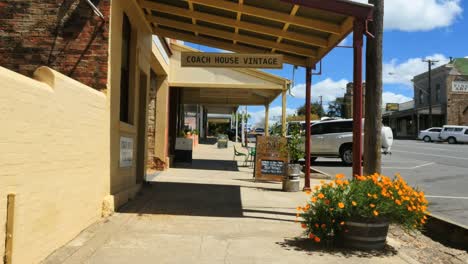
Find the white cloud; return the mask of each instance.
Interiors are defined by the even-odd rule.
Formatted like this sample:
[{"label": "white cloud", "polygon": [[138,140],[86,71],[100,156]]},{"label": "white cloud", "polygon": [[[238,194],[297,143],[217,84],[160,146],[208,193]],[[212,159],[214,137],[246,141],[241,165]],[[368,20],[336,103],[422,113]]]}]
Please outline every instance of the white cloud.
[{"label": "white cloud", "polygon": [[[387,0],[385,3],[384,17],[385,29],[389,30],[414,31],[427,31],[439,28],[447,27],[453,24],[456,19],[460,17],[463,11],[461,4],[461,0],[391,0]],[[368,0],[354,0],[355,2],[368,3]]]},{"label": "white cloud", "polygon": [[[344,79],[338,80],[340,81],[335,81],[329,78],[312,85],[312,101],[317,101],[321,95],[324,102],[333,101],[337,97],[342,97],[346,91],[346,86],[349,81]],[[296,98],[305,98],[305,84],[298,84],[292,88],[292,92]]]},{"label": "white cloud", "polygon": [[397,94],[390,92],[383,92],[382,97],[382,105],[384,106],[388,103],[400,103],[407,102],[412,100],[414,99],[405,96],[401,94]]},{"label": "white cloud", "polygon": [[383,82],[387,84],[403,84],[408,86],[412,86],[411,80],[414,76],[422,73],[428,71],[428,66],[427,62],[424,62],[423,59],[428,59],[435,60],[439,61],[432,67],[437,67],[441,65],[445,64],[449,62],[449,58],[448,58],[441,54],[433,54],[435,55],[428,56],[424,58],[411,58],[401,63],[400,64],[396,58],[387,63],[383,63]]},{"label": "white cloud", "polygon": [[[279,121],[281,121],[282,110],[282,106],[278,106],[274,107],[270,107],[269,112],[269,123],[270,125],[274,124]],[[262,110],[261,111],[251,112],[248,113],[251,115],[251,119],[249,121],[250,124],[256,125],[264,122],[265,116],[265,112],[266,111]],[[296,110],[297,109],[287,108],[286,110],[286,114],[289,115],[295,114]]]},{"label": "white cloud", "polygon": [[468,56],[463,57],[466,58],[468,59]]}]

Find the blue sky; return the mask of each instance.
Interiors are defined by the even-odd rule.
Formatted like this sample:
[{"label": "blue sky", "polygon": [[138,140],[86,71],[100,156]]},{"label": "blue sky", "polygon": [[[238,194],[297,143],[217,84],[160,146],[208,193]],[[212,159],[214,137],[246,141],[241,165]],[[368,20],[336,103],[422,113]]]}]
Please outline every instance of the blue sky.
[{"label": "blue sky", "polygon": [[[468,56],[468,19],[465,12],[468,8],[468,0],[387,0],[385,4],[385,22],[383,63],[384,67],[384,90],[383,99],[384,103],[401,103],[412,99],[413,93],[411,82],[411,77],[427,70],[427,65],[421,61],[425,58],[433,58],[439,60],[442,64],[447,63],[449,57],[459,58]],[[319,94],[323,96],[324,104],[343,94],[346,83],[352,80],[352,49],[336,48],[323,59],[323,76],[313,76],[312,101],[317,101]],[[305,86],[305,72],[303,68],[299,67],[295,74],[295,86],[293,90],[294,97],[288,95],[288,113],[294,113],[295,109],[304,104]],[[249,106],[248,110],[253,116],[252,124],[260,121],[264,115],[264,107]],[[285,64],[282,70],[265,70],[272,73],[292,80],[292,65]],[[272,122],[281,112],[281,98],[277,98],[270,107]],[[193,44],[188,44],[193,47],[205,51],[216,51],[216,49]],[[351,45],[352,39],[350,35],[345,41],[345,45]],[[359,2],[367,2],[367,0],[355,0]]]}]

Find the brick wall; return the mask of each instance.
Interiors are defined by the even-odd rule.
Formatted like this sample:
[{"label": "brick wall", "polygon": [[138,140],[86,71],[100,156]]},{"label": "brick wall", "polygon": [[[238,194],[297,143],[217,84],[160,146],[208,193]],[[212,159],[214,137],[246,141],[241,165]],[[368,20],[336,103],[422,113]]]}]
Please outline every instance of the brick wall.
[{"label": "brick wall", "polygon": [[40,66],[47,66],[98,90],[106,89],[107,81],[108,57],[108,47],[110,0],[91,0],[105,16],[105,23],[96,15],[85,0],[2,0],[0,4],[0,65],[16,72],[29,76]]},{"label": "brick wall", "polygon": [[104,199],[109,193],[110,185],[109,181],[110,145],[109,111],[105,95],[46,67],[42,67],[37,70],[35,76],[37,80],[32,79],[0,67],[0,79],[2,94],[0,98],[0,126],[2,130],[0,134],[0,257],[4,254],[6,199],[8,193],[16,193],[14,224],[13,247],[13,263],[37,263],[77,235],[85,228],[100,218]]}]

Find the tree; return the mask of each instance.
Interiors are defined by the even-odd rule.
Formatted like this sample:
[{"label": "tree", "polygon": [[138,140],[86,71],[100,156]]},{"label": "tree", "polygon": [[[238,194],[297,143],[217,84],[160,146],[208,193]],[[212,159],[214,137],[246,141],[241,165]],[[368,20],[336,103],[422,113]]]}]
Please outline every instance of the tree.
[{"label": "tree", "polygon": [[339,100],[338,97],[335,101],[329,102],[328,110],[327,112],[327,116],[332,117],[342,117],[342,100]]},{"label": "tree", "polygon": [[[325,115],[325,112],[321,104],[317,102],[315,102],[311,104],[311,114],[317,115],[317,116],[321,117]],[[304,105],[298,108],[297,111],[297,115],[300,116],[304,116],[306,115],[305,104]]]},{"label": "tree", "polygon": [[383,25],[384,11],[384,0],[369,0],[369,3],[374,5],[373,14],[373,21],[369,26],[369,30],[375,38],[367,37],[366,62],[366,84],[365,107],[365,118],[366,116],[364,131],[365,135],[364,140],[364,175],[368,175],[381,172],[381,138],[382,116],[382,62]]}]

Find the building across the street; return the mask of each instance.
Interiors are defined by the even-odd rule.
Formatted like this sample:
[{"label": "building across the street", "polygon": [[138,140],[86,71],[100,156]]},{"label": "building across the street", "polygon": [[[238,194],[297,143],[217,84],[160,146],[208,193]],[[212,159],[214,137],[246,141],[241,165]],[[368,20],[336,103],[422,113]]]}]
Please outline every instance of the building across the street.
[{"label": "building across the street", "polygon": [[[385,111],[383,115],[383,122],[391,127],[394,132],[395,137],[406,138],[415,138],[420,130],[424,130],[431,127],[440,127],[444,125],[468,125],[468,59],[464,58],[452,59],[449,63],[436,68],[431,71],[431,86],[429,90],[429,71],[413,77],[414,87],[414,100],[399,105],[397,111]],[[430,112],[432,112],[432,126],[430,121],[431,117]]]}]

